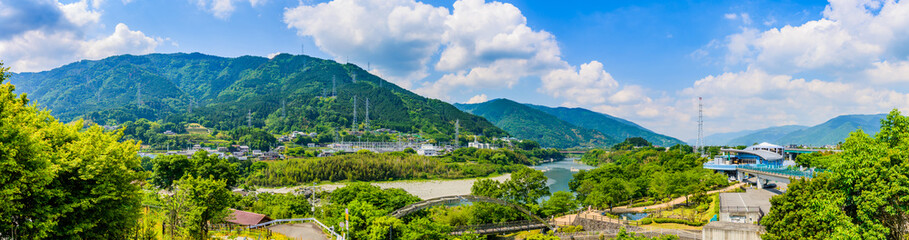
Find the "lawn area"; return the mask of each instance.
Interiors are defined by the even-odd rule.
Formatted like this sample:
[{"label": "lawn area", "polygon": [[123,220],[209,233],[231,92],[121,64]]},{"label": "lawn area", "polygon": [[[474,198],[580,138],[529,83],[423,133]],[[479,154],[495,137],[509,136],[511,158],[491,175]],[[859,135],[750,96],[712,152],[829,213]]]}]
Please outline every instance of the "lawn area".
[{"label": "lawn area", "polygon": [[654,224],[650,224],[641,226],[640,227],[650,230],[663,228],[661,229],[669,229],[690,230],[701,230],[702,228],[703,227],[689,226],[684,224],[670,223],[652,223]]},{"label": "lawn area", "polygon": [[684,219],[688,220],[705,222],[708,221],[718,213],[719,203],[718,194],[714,193],[707,196],[709,203],[703,203],[698,206],[694,206],[680,207],[669,210],[659,210],[650,212],[650,217]]}]

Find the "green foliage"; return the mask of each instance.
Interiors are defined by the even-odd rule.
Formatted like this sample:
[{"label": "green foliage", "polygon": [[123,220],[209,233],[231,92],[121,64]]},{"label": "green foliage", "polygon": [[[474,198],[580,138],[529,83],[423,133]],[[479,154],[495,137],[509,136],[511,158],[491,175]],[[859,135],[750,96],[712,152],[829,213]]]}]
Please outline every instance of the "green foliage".
[{"label": "green foliage", "polygon": [[191,175],[187,175],[177,182],[177,190],[166,205],[166,210],[176,217],[169,218],[167,224],[173,227],[171,231],[175,233],[179,231],[182,236],[189,239],[208,239],[209,225],[210,222],[215,223],[220,222],[228,216],[228,207],[232,205],[234,198],[227,186],[225,180],[216,180],[205,178],[196,178]]},{"label": "green foliage", "polygon": [[540,212],[543,217],[557,216],[557,215],[569,212],[569,211],[576,210],[579,206],[579,202],[575,198],[574,194],[569,192],[562,191],[558,191],[553,193],[551,197],[542,203],[540,207]]},{"label": "green foliage", "polygon": [[679,237],[675,235],[669,235],[669,234],[651,238],[652,237],[646,237],[645,235],[641,234],[637,234],[633,232],[629,233],[623,227],[614,239],[615,240],[675,240],[679,239]]},{"label": "green foliage", "polygon": [[154,173],[152,176],[152,181],[156,186],[166,189],[170,189],[175,181],[185,176],[190,175],[202,178],[206,178],[225,181],[226,187],[231,188],[237,185],[239,176],[238,169],[238,165],[230,163],[227,159],[223,159],[214,154],[208,155],[206,151],[201,150],[194,153],[191,159],[183,155],[172,155],[158,156],[154,161]]},{"label": "green foliage", "polygon": [[14,85],[5,82],[8,70],[0,65],[0,146],[0,235],[22,239],[121,239],[127,237],[137,224],[139,217],[139,204],[141,197],[138,183],[147,178],[141,169],[139,157],[135,154],[140,147],[133,141],[120,141],[121,133],[108,133],[96,126],[84,128],[81,121],[66,125],[59,122],[46,111],[42,111],[31,105],[25,95],[14,94]]},{"label": "green foliage", "polygon": [[808,181],[793,182],[786,193],[772,198],[771,202],[774,206],[769,214],[763,218],[761,224],[765,226],[767,231],[762,239],[905,239],[905,218],[909,213],[909,168],[909,123],[909,117],[901,116],[899,111],[893,110],[881,123],[881,130],[873,139],[860,130],[851,133],[842,146],[843,152],[833,155],[829,171],[822,173]]},{"label": "green foliage", "polygon": [[507,99],[496,99],[484,103],[472,104],[455,104],[460,109],[481,116],[519,139],[528,139],[538,143],[543,146],[548,147],[564,148],[580,146],[591,147],[601,147],[616,143],[613,139],[596,130],[579,127],[536,109]]},{"label": "green foliage", "polygon": [[583,231],[583,226],[581,225],[567,225],[563,226],[559,226],[559,232],[566,233],[574,233]]},{"label": "green foliage", "polygon": [[254,195],[248,195],[241,198],[236,207],[237,209],[252,212],[263,214],[273,219],[281,219],[300,218],[310,216],[312,206],[309,202],[307,197],[303,195],[296,195],[292,193],[281,194],[265,193],[259,193]]},{"label": "green foliage", "polygon": [[[62,119],[67,121],[81,117],[100,123],[122,123],[143,118],[161,122],[161,130],[166,130],[169,123],[179,127],[189,123],[198,123],[208,128],[220,131],[228,131],[251,123],[253,128],[261,128],[276,133],[304,130],[319,132],[319,143],[336,128],[351,129],[353,97],[357,95],[360,108],[366,98],[370,98],[370,124],[373,129],[386,128],[408,133],[420,133],[432,138],[449,139],[454,132],[454,121],[460,120],[461,132],[492,136],[503,136],[507,134],[482,118],[465,113],[442,101],[422,97],[373,75],[357,66],[299,55],[281,54],[272,58],[248,56],[225,58],[195,53],[190,54],[178,53],[174,54],[126,55],[115,56],[95,61],[80,61],[45,72],[16,74],[11,78],[14,83],[21,85],[20,91],[28,93]],[[331,91],[334,84],[338,96],[324,96],[325,90]],[[139,105],[135,95],[141,87],[143,105]],[[253,118],[247,122],[247,113]],[[256,138],[249,140],[256,144]]]},{"label": "green foliage", "polygon": [[408,193],[402,189],[397,188],[389,189],[382,189],[367,183],[351,183],[332,192],[330,196],[332,203],[341,204],[345,205],[354,201],[359,201],[371,204],[379,209],[389,212],[421,200],[417,197]]},{"label": "green foliage", "polygon": [[617,144],[612,147],[613,150],[629,150],[635,147],[642,147],[651,146],[651,144],[642,138],[640,137],[630,137],[632,138],[627,138],[622,142]]},{"label": "green foliage", "polygon": [[801,154],[797,156],[795,161],[799,166],[808,167],[814,167],[823,169],[827,169],[834,165],[834,164],[837,159],[831,152],[813,152],[808,154]]},{"label": "green foliage", "polygon": [[575,174],[569,185],[570,189],[578,194],[577,198],[582,204],[603,208],[612,207],[630,200],[645,198],[661,199],[675,195],[686,195],[706,192],[709,189],[728,185],[725,175],[701,168],[705,159],[699,158],[697,154],[684,151],[684,148],[672,148],[668,151],[664,151],[659,148],[645,147],[636,149],[608,152],[601,150],[590,150],[581,160],[590,165],[599,165],[597,169],[583,170]]},{"label": "green foliage", "polygon": [[390,153],[378,154],[370,153],[350,154],[328,157],[305,159],[292,159],[284,161],[268,162],[266,168],[251,174],[248,178],[247,184],[262,186],[281,186],[306,184],[315,181],[339,181],[343,180],[356,181],[380,181],[410,179],[428,179],[441,178],[450,179],[487,176],[494,173],[510,172],[518,167],[513,165],[501,165],[486,163],[453,163],[444,161],[444,159],[414,155],[405,155]]}]

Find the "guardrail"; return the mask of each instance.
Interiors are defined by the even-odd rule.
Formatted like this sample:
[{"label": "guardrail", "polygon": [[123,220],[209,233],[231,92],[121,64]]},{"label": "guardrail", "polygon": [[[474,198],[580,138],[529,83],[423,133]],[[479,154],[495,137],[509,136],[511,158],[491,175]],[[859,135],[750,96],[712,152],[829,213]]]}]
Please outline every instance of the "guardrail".
[{"label": "guardrail", "polygon": [[254,229],[279,223],[292,222],[300,222],[311,221],[316,223],[336,237],[336,239],[340,240],[344,240],[343,236],[335,232],[319,221],[315,218],[297,218],[295,219],[280,219],[274,220],[267,222],[254,225],[247,227],[250,229]]}]

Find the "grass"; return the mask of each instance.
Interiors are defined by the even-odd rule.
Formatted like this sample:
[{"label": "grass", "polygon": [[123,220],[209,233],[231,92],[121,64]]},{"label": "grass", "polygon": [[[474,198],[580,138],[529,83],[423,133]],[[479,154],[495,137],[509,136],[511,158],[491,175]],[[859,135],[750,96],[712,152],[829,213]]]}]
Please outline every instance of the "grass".
[{"label": "grass", "polygon": [[245,237],[248,239],[259,239],[282,240],[293,240],[293,239],[282,234],[274,232],[269,231],[257,230],[247,230],[235,231],[212,231],[211,233],[212,237],[218,239],[222,239],[225,237],[229,239],[234,239],[240,237]]},{"label": "grass", "polygon": [[702,228],[703,227],[688,226],[688,225],[673,223],[654,223],[643,226],[640,226],[646,229],[660,229],[658,228],[666,229],[670,229],[689,230],[701,230]]}]

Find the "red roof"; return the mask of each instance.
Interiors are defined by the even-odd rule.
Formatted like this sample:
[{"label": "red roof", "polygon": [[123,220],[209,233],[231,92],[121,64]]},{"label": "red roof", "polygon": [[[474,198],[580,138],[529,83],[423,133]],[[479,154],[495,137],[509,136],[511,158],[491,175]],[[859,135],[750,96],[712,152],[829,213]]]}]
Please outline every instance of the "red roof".
[{"label": "red roof", "polygon": [[273,220],[272,219],[263,214],[261,214],[250,212],[233,209],[229,209],[232,211],[226,219],[227,222],[229,222],[241,225],[248,226],[254,225],[266,222]]}]

